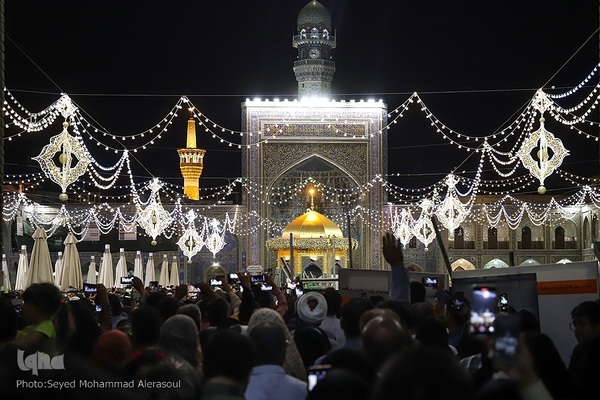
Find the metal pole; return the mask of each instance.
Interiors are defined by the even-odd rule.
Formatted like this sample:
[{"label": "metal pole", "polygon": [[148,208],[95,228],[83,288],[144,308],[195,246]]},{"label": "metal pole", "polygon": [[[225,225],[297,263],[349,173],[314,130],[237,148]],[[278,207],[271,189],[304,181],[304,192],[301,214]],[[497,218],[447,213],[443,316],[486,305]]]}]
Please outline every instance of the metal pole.
[{"label": "metal pole", "polygon": [[290,243],[289,247],[290,255],[290,272],[292,276],[290,278],[292,281],[295,277],[295,266],[293,248],[294,248],[293,233],[290,233]]},{"label": "metal pole", "polygon": [[[2,88],[6,87],[5,76],[5,0],[0,0],[0,84]],[[0,211],[3,211],[4,204],[3,203],[4,175],[4,132],[5,122],[4,113],[0,113]],[[7,230],[4,221],[0,221],[0,254],[6,254],[4,246]],[[0,98],[3,104],[5,99],[4,90],[0,90],[1,93]]]},{"label": "metal pole", "polygon": [[349,263],[348,261],[349,268],[353,268],[352,257],[352,239],[351,234],[350,217],[348,213],[347,216],[347,221],[348,241],[349,244],[348,251]]},{"label": "metal pole", "polygon": [[437,218],[433,214],[431,218],[432,221],[438,243],[439,246],[449,275],[451,279],[452,277],[452,270],[451,266],[446,249],[444,244],[438,227],[438,223]]}]

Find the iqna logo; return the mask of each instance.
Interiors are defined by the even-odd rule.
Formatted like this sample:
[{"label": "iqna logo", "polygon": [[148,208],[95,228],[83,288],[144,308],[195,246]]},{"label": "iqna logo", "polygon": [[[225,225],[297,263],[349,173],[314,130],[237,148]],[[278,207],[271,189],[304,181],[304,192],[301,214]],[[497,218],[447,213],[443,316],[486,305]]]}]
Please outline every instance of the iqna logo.
[{"label": "iqna logo", "polygon": [[38,370],[64,370],[64,355],[56,356],[52,358],[47,354],[42,352],[36,352],[24,358],[24,351],[17,348],[17,359],[18,367],[23,371],[32,371],[32,375],[38,376]]}]

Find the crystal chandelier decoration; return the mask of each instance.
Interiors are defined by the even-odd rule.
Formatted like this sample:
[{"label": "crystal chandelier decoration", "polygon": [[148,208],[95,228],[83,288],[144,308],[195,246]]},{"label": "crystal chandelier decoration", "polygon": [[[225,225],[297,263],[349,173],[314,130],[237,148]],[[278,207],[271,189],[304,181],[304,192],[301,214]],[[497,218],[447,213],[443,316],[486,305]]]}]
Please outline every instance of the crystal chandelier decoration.
[{"label": "crystal chandelier decoration", "polygon": [[435,238],[435,229],[431,220],[431,216],[434,208],[434,204],[431,200],[427,199],[423,199],[419,205],[422,210],[419,218],[415,224],[414,229],[414,234],[417,239],[423,243],[425,247],[424,251],[428,251],[428,246]]},{"label": "crystal chandelier decoration", "polygon": [[226,243],[224,239],[226,229],[220,229],[220,224],[218,220],[213,218],[209,223],[205,217],[205,226],[207,233],[205,244],[206,248],[212,253],[214,258],[218,252],[222,250]]},{"label": "crystal chandelier decoration", "polygon": [[453,174],[447,176],[445,183],[447,187],[447,191],[446,196],[437,209],[435,213],[442,225],[451,232],[454,232],[466,218],[468,212],[463,203],[459,199],[456,192],[456,185],[458,182]]},{"label": "crystal chandelier decoration", "polygon": [[[565,148],[561,140],[557,138],[550,132],[546,130],[544,124],[545,120],[543,116],[544,112],[552,107],[552,102],[542,90],[539,88],[533,101],[533,107],[540,112],[540,128],[531,134],[522,144],[521,148],[518,150],[517,155],[525,167],[529,170],[531,174],[539,180],[540,184],[537,192],[543,195],[546,191],[544,184],[544,180],[549,176],[561,165],[564,158],[569,155],[569,151]],[[536,158],[532,157],[532,153],[537,147]]]},{"label": "crystal chandelier decoration", "polygon": [[[47,145],[42,150],[38,156],[31,158],[38,162],[46,176],[61,187],[62,192],[59,196],[59,201],[66,202],[68,199],[66,192],[67,187],[76,181],[79,177],[85,173],[91,161],[87,151],[80,138],[71,135],[68,131],[69,124],[67,121],[77,109],[67,94],[63,94],[55,106],[57,110],[61,113],[64,119],[62,132],[58,135],[52,137]],[[58,154],[57,163],[54,158]]]},{"label": "crystal chandelier decoration", "polygon": [[403,208],[399,215],[397,209],[395,212],[392,221],[392,232],[397,239],[402,243],[405,249],[410,240],[414,235],[411,228],[415,222],[408,208]]},{"label": "crystal chandelier decoration", "polygon": [[141,207],[139,203],[137,204],[138,212],[138,223],[152,239],[151,245],[157,245],[156,237],[162,234],[165,230],[172,222],[172,218],[169,212],[165,210],[161,203],[159,194],[162,184],[156,177],[149,186],[151,191],[150,199],[148,204],[144,209],[140,211]]},{"label": "crystal chandelier decoration", "polygon": [[202,247],[204,247],[205,243],[201,235],[197,232],[194,221],[197,217],[196,213],[191,209],[186,215],[188,223],[188,228],[184,231],[182,235],[177,242],[184,255],[188,257],[188,261],[192,259],[194,255],[201,251]]}]

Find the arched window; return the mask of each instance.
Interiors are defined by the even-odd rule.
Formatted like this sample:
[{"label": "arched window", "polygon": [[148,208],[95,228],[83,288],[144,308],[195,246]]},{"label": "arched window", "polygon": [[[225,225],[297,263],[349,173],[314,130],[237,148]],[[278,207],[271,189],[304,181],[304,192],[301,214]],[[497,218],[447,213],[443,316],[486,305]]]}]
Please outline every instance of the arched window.
[{"label": "arched window", "polygon": [[414,236],[410,239],[409,244],[409,246],[407,247],[412,248],[417,248],[417,240],[415,236]]},{"label": "arched window", "polygon": [[464,232],[463,228],[459,226],[459,227],[454,230],[454,248],[457,249],[464,249]]},{"label": "arched window", "polygon": [[531,230],[532,229],[527,226],[526,226],[522,228],[522,233],[521,248],[524,249],[531,249],[532,247],[532,234]]},{"label": "arched window", "polygon": [[488,249],[497,249],[498,247],[498,235],[497,228],[493,227],[489,227],[491,228],[488,228]]},{"label": "arched window", "polygon": [[304,272],[305,277],[310,278],[320,278],[322,275],[322,270],[319,266],[314,263],[309,264],[305,267]]},{"label": "arched window", "polygon": [[558,226],[555,230],[555,249],[565,249],[565,231],[563,227],[562,226]]}]

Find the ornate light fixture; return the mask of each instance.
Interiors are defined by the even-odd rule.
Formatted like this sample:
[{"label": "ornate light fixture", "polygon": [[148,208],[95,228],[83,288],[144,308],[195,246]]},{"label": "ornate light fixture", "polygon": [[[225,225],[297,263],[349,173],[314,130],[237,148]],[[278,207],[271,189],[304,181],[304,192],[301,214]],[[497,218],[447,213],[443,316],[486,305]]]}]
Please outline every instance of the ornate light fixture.
[{"label": "ornate light fixture", "polygon": [[[543,195],[546,191],[544,184],[544,180],[549,176],[561,165],[564,158],[569,155],[569,151],[563,145],[561,140],[557,138],[550,132],[545,129],[543,115],[546,110],[552,107],[552,102],[540,88],[536,93],[533,103],[533,107],[540,112],[540,128],[531,134],[522,144],[521,148],[518,150],[517,155],[523,164],[530,172],[534,176],[541,182],[537,192]],[[532,157],[532,152],[537,146],[536,158]]]},{"label": "ornate light fixture", "polygon": [[186,215],[188,222],[188,228],[184,231],[182,235],[177,242],[184,255],[188,257],[188,261],[192,259],[194,255],[201,251],[202,247],[204,247],[205,243],[201,235],[197,232],[194,221],[197,217],[196,213],[192,209]]},{"label": "ornate light fixture", "polygon": [[139,203],[137,204],[138,210],[138,223],[152,239],[151,245],[157,245],[156,237],[162,234],[167,227],[172,223],[172,218],[169,212],[165,210],[161,203],[159,193],[158,193],[162,186],[162,184],[156,177],[149,186],[151,190],[151,196],[148,204],[144,209],[140,211],[141,207]]},{"label": "ornate light fixture", "polygon": [[436,215],[444,227],[446,227],[450,232],[454,232],[466,218],[468,212],[463,204],[459,199],[456,193],[456,187],[457,179],[451,174],[446,177],[447,192],[446,196],[435,212]]},{"label": "ornate light fixture", "polygon": [[[68,199],[66,192],[67,187],[78,179],[86,170],[91,161],[88,155],[87,150],[81,142],[80,138],[70,135],[67,129],[69,125],[67,121],[75,111],[76,109],[71,100],[67,95],[63,95],[60,100],[56,103],[56,107],[65,119],[62,132],[58,135],[52,137],[49,143],[44,147],[39,155],[33,159],[39,163],[45,175],[50,179],[61,187],[62,192],[59,196],[59,201],[66,202]],[[58,166],[55,160],[57,152],[59,154],[58,159]]]},{"label": "ornate light fixture", "polygon": [[410,212],[407,208],[403,208],[398,216],[397,209],[395,212],[392,221],[392,231],[395,237],[402,243],[405,249],[410,240],[414,235],[411,228],[415,222]]},{"label": "ornate light fixture", "polygon": [[212,253],[214,258],[218,252],[222,250],[226,243],[224,239],[226,229],[223,228],[222,231],[219,227],[220,224],[218,220],[213,218],[209,223],[205,217],[205,226],[207,233],[205,244],[206,248]]},{"label": "ornate light fixture", "polygon": [[423,199],[419,205],[422,210],[420,216],[415,225],[414,229],[414,233],[415,237],[425,245],[424,251],[428,251],[428,245],[434,240],[435,236],[435,229],[431,220],[432,211],[433,211],[434,204],[431,200],[427,199]]}]

